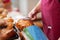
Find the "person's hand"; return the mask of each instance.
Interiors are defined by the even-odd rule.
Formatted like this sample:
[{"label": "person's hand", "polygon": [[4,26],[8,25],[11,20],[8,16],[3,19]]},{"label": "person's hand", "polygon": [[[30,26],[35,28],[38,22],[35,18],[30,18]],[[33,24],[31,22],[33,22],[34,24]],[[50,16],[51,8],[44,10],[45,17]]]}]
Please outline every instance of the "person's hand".
[{"label": "person's hand", "polygon": [[28,14],[28,16],[31,20],[35,20],[37,17],[36,13],[37,15],[37,11],[33,10]]},{"label": "person's hand", "polygon": [[37,17],[37,12],[38,14],[41,10],[40,11],[41,7],[41,1],[39,1],[35,7],[33,9],[28,15],[28,16],[31,20],[35,20]]}]

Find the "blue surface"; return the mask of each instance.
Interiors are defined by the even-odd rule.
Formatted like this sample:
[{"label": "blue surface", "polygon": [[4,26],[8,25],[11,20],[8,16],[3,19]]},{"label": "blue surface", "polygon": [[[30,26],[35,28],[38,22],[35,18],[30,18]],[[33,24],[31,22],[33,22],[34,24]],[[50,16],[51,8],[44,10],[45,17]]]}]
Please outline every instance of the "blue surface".
[{"label": "blue surface", "polygon": [[34,25],[32,26],[30,26],[27,28],[29,32],[32,36],[34,39],[35,40],[48,40],[44,33],[43,32],[40,28]]}]

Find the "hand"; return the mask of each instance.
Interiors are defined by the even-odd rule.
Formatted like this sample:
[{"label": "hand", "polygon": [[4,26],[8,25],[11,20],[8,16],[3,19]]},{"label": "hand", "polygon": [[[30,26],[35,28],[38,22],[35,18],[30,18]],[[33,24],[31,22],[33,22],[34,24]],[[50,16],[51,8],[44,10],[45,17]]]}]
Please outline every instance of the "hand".
[{"label": "hand", "polygon": [[35,20],[37,17],[36,13],[37,15],[37,11],[32,10],[28,15],[28,16],[31,20]]},{"label": "hand", "polygon": [[37,15],[38,12],[39,14],[41,7],[41,1],[39,1],[35,7],[33,9],[28,15],[29,18],[30,16],[31,20],[35,20],[37,18],[36,14]]}]

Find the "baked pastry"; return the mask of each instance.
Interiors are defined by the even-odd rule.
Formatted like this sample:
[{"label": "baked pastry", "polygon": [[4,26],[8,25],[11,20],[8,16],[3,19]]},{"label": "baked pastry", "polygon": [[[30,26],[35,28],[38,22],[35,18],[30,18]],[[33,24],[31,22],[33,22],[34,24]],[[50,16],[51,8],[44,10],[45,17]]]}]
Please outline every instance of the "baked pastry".
[{"label": "baked pastry", "polygon": [[13,23],[14,21],[11,17],[7,19],[5,19],[6,26],[7,24],[7,29],[12,29],[14,25]]},{"label": "baked pastry", "polygon": [[17,21],[19,22],[16,23],[16,27],[21,31],[25,28],[34,24],[33,23],[31,20],[21,19]]},{"label": "baked pastry", "polygon": [[15,36],[16,34],[13,29],[7,30],[9,29],[2,29],[0,35],[0,40],[7,40]]},{"label": "baked pastry", "polygon": [[0,8],[0,19],[3,18],[7,17],[8,11],[6,9],[2,8]]},{"label": "baked pastry", "polygon": [[[4,20],[5,22],[5,23],[2,29],[0,31],[0,40],[6,40],[16,35],[16,33],[13,28],[13,19],[12,18],[9,18]],[[5,26],[6,24],[6,27],[4,27]]]},{"label": "baked pastry", "polygon": [[0,28],[5,28],[9,29],[13,28],[13,21],[15,21],[11,18],[6,18],[8,19],[0,19]]},{"label": "baked pastry", "polygon": [[39,28],[43,28],[43,23],[39,21],[34,21],[34,23],[33,21],[34,25],[38,26]]}]

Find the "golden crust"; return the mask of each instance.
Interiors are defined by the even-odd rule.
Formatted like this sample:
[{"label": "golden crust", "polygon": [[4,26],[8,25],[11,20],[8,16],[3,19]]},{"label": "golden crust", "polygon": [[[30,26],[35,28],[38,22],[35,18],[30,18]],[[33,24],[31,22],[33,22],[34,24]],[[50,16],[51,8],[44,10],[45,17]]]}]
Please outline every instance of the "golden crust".
[{"label": "golden crust", "polygon": [[14,36],[15,35],[17,34],[15,33],[13,27],[14,23],[13,25],[13,19],[12,18],[9,18],[4,20],[5,22],[5,24],[7,27],[0,30],[0,39],[2,40],[6,40]]},{"label": "golden crust", "polygon": [[16,25],[20,30],[22,30],[27,27],[33,25],[33,22],[30,20],[21,19],[17,21],[19,22],[16,23]]},{"label": "golden crust", "polygon": [[9,29],[2,29],[0,35],[0,40],[6,40],[14,36],[15,35],[17,34],[12,30],[14,29],[7,30]]},{"label": "golden crust", "polygon": [[6,9],[2,8],[0,8],[0,19],[3,18],[7,17],[8,11]]}]

